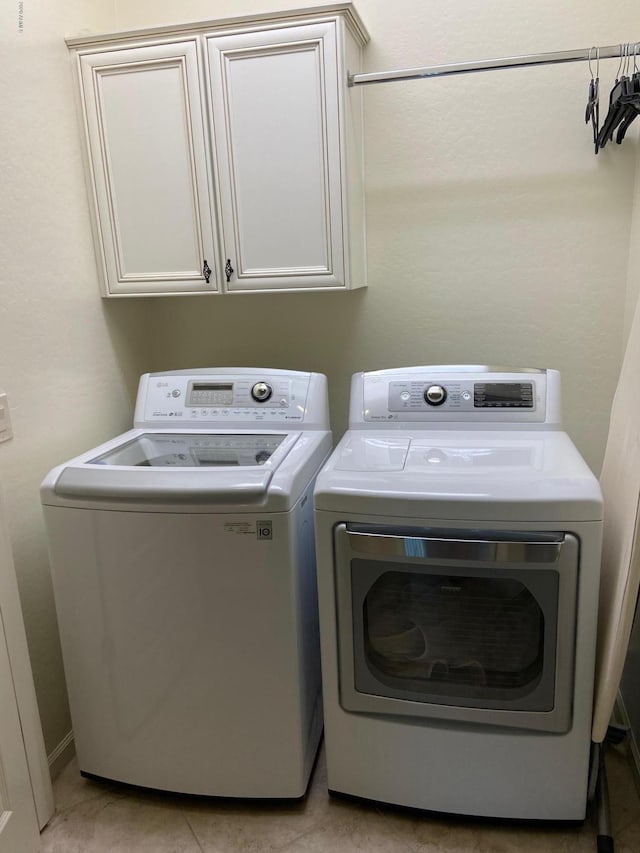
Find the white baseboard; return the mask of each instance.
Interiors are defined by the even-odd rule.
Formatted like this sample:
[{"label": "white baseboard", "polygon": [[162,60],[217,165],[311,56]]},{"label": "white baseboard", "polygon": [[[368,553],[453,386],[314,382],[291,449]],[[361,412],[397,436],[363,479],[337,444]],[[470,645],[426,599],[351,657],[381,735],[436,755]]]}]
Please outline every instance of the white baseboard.
[{"label": "white baseboard", "polygon": [[75,745],[72,731],[70,731],[47,757],[52,781],[56,779],[75,754]]}]

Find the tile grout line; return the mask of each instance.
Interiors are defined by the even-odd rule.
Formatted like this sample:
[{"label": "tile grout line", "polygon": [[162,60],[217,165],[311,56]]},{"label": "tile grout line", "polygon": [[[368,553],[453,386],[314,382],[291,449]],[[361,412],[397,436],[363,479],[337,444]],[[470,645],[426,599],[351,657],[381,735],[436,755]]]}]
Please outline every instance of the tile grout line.
[{"label": "tile grout line", "polygon": [[282,844],[276,846],[271,848],[273,853],[277,853],[277,851],[286,851],[293,844],[308,835],[317,830],[317,829],[325,824],[326,820],[320,816],[317,820],[312,822],[304,831],[299,833]]},{"label": "tile grout line", "polygon": [[[624,829],[615,832],[615,839],[617,844],[623,843],[620,839],[624,836],[626,832],[634,826],[636,823],[640,832],[640,817],[637,817],[629,823]],[[625,847],[627,846],[625,843]]]},{"label": "tile grout line", "polygon": [[180,807],[181,812],[184,819],[201,853],[205,853],[205,852],[195,831],[189,820],[186,810],[182,807]]},{"label": "tile grout line", "polygon": [[[111,791],[99,792],[83,799],[61,808],[57,806],[55,808],[54,817],[59,815],[63,816],[81,806],[104,797],[108,799],[109,802],[112,802],[114,798],[112,797],[113,789]],[[118,799],[117,795],[114,799]]]},{"label": "tile grout line", "polygon": [[[375,810],[377,814],[381,816],[383,819],[389,826],[391,829],[392,822],[389,818],[389,813],[381,808],[377,807]],[[415,847],[407,841],[407,853],[420,853],[419,847]],[[419,846],[422,847],[421,843]]]}]

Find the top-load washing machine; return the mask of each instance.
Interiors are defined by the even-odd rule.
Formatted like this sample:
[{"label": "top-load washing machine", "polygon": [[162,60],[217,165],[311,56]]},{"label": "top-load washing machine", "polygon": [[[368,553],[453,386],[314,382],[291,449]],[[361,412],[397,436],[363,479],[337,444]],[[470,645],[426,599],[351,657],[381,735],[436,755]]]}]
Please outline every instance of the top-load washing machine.
[{"label": "top-load washing machine", "polygon": [[78,762],[82,773],[147,787],[195,794],[249,798],[295,798],[304,795],[322,731],[322,717],[312,500],[313,481],[331,449],[326,378],[316,373],[240,368],[184,371],[143,375],[139,387],[133,429],[51,471],[42,485],[42,500],[50,547],[53,581]]},{"label": "top-load washing machine", "polygon": [[350,427],[319,475],[314,489],[328,786],[334,792],[433,811],[505,818],[582,820],[586,810],[603,502],[598,483],[560,424],[560,376],[553,370],[508,370],[477,366],[443,366],[386,370],[354,375],[351,388]]}]

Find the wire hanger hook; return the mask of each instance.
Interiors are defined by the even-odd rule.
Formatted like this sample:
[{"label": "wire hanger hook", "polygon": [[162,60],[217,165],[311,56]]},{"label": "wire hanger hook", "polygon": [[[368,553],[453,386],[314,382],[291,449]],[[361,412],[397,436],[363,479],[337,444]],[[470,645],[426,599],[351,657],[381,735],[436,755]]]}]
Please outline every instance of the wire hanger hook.
[{"label": "wire hanger hook", "polygon": [[[588,61],[589,71],[592,79],[599,78],[600,47],[593,46],[589,50],[589,54]],[[592,52],[595,51],[596,61],[596,72],[594,76],[592,66]]]},{"label": "wire hanger hook", "polygon": [[616,82],[619,78],[624,56],[624,47],[621,42],[619,46],[620,51],[619,56],[619,64],[616,73]]}]

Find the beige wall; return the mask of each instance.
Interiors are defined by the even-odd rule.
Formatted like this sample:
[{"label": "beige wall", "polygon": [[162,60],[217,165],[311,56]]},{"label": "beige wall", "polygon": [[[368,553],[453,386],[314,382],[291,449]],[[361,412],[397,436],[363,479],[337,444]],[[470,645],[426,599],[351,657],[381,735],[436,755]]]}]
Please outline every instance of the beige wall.
[{"label": "beige wall", "polygon": [[[145,370],[210,365],[254,364],[319,370],[329,374],[335,433],[345,427],[349,376],[356,370],[411,364],[463,361],[560,368],[564,377],[566,426],[596,471],[601,463],[610,401],[620,361],[625,318],[633,290],[626,287],[636,151],[631,141],[594,158],[582,118],[589,76],[583,64],[370,87],[365,92],[369,289],[355,293],[100,301],[98,294],[69,68],[63,35],[107,31],[304,5],[300,0],[193,0],[188,4],[171,0],[27,0],[24,34],[17,34],[17,3],[3,3],[1,57],[3,113],[0,385],[10,396],[16,438],[0,447],[0,473],[6,487],[13,546],[46,743],[51,751],[67,733],[69,725],[37,489],[49,467],[129,425],[137,375]],[[636,0],[605,4],[591,0],[544,0],[528,5],[505,0],[459,0],[454,4],[423,0],[358,0],[356,5],[372,35],[365,62],[370,70],[614,43],[637,32]],[[611,60],[602,67],[605,98],[616,68]]]},{"label": "beige wall", "polygon": [[[335,432],[345,428],[349,377],[355,370],[421,363],[472,362],[560,368],[563,376],[566,426],[595,471],[600,467],[607,427],[607,412],[619,367],[635,163],[635,144],[611,145],[596,159],[583,118],[589,78],[585,63],[570,66],[524,69],[437,80],[391,83],[365,89],[369,290],[348,294],[237,296],[211,300],[172,298],[153,305],[154,368],[250,363],[318,369],[329,375]],[[360,0],[355,4],[372,36],[365,55],[366,71],[580,47],[594,43],[611,44],[635,32],[638,19],[635,0],[609,4],[547,0],[528,7],[508,0],[461,0],[454,4],[408,0]],[[184,5],[176,0],[117,0],[119,29],[184,20]],[[264,9],[264,0],[226,1],[192,0],[187,16],[192,19]],[[605,101],[617,62],[601,62]]]},{"label": "beige wall", "polygon": [[634,189],[634,201],[631,221],[628,275],[628,282],[624,318],[624,329],[623,344],[625,344],[630,331],[635,311],[638,305],[638,297],[640,293],[640,148],[637,144],[637,135],[636,137],[637,159]]},{"label": "beige wall", "polygon": [[29,0],[24,3],[24,32],[18,33],[17,2],[4,2],[0,14],[0,97],[2,101],[2,157],[0,177],[2,240],[0,247],[0,388],[8,393],[15,438],[0,445],[0,477],[5,495],[18,581],[47,750],[51,752],[70,731],[70,727],[38,491],[43,475],[54,465],[128,426],[136,375],[143,370],[144,304],[140,302],[105,306],[99,296],[89,224],[69,57],[62,37],[86,28],[111,29],[115,26],[112,4],[63,0]]}]

